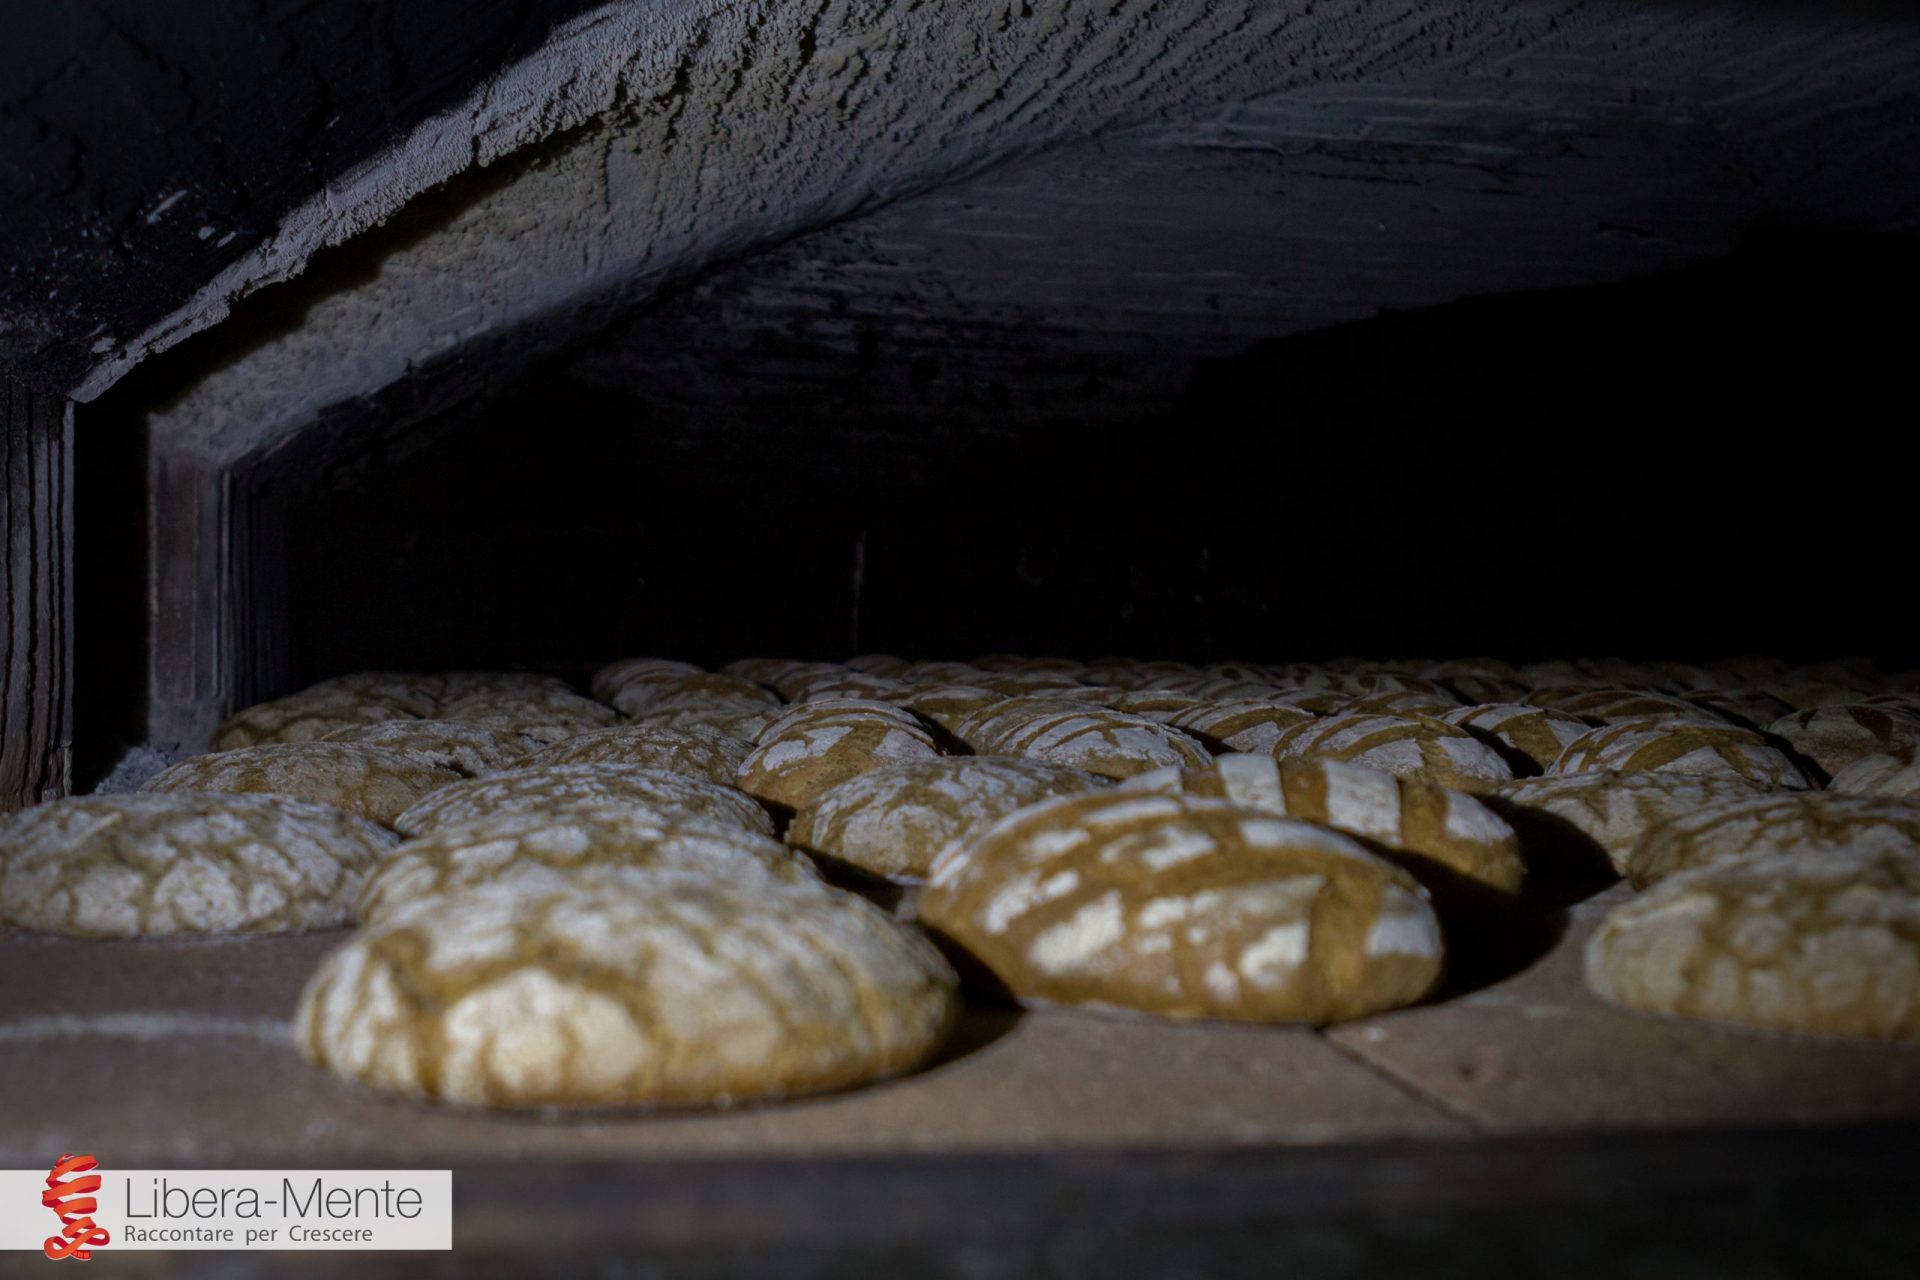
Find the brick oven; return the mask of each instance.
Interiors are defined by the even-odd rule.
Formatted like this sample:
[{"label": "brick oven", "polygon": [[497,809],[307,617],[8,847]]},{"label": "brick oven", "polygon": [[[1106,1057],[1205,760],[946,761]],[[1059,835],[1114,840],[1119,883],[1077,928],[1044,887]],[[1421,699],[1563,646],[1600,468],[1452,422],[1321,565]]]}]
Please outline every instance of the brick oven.
[{"label": "brick oven", "polygon": [[[1903,440],[1920,250],[1920,22],[1906,6],[1643,0],[850,2],[658,0],[222,6],[98,1],[8,19],[0,93],[0,475],[5,479],[0,812],[133,789],[203,751],[234,712],[354,672],[513,671],[587,687],[603,662],[647,652],[716,670],[741,657],[963,659],[998,653],[1414,671],[1398,660],[1490,655],[1508,668],[1599,657],[1867,677],[1854,694],[1781,702],[1780,714],[1908,691]],[[303,983],[345,934],[82,940],[0,929],[0,1166],[27,1169],[90,1143],[125,1168],[454,1168],[456,1252],[363,1255],[375,1273],[533,1272],[547,1262],[703,1275],[1473,1273],[1898,1274],[1911,1267],[1920,1059],[1912,1042],[1822,1039],[1632,1013],[1595,999],[1581,978],[1586,937],[1632,890],[1607,870],[1540,864],[1517,914],[1454,947],[1438,993],[1409,1009],[1324,1027],[1092,1016],[976,995],[932,1070],[857,1092],[726,1112],[501,1119],[367,1096],[301,1063],[284,1032]],[[231,1256],[233,1274],[327,1271],[342,1254]]]}]

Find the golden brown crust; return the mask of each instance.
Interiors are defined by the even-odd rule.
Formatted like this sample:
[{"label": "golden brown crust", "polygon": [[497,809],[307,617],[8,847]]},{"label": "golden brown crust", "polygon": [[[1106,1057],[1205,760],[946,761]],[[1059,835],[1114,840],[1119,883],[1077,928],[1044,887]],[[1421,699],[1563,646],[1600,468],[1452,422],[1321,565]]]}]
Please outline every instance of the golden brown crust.
[{"label": "golden brown crust", "polygon": [[1160,770],[1125,781],[1122,788],[1221,799],[1241,807],[1318,824],[1361,839],[1387,852],[1431,890],[1468,886],[1505,897],[1518,894],[1526,872],[1513,827],[1471,795],[1331,759],[1277,761],[1268,755],[1236,754],[1221,757],[1202,769]]},{"label": "golden brown crust", "polygon": [[703,821],[769,835],[774,827],[766,812],[738,790],[684,774],[619,765],[558,765],[518,769],[445,787],[400,815],[394,826],[405,835],[416,836],[439,827],[512,813],[560,814],[584,804],[614,804],[693,821]]},{"label": "golden brown crust", "polygon": [[195,757],[168,768],[141,787],[143,792],[269,793],[330,805],[390,827],[404,811],[439,789],[464,780],[461,774],[410,752],[352,742],[320,741],[316,742],[272,744]]},{"label": "golden brown crust", "polygon": [[1513,778],[1512,770],[1498,754],[1465,730],[1430,717],[1344,714],[1329,716],[1285,731],[1275,742],[1271,752],[1279,759],[1324,758],[1359,764],[1404,777],[1416,778],[1456,790],[1477,792]]},{"label": "golden brown crust", "polygon": [[1735,800],[1709,806],[1677,818],[1648,832],[1628,853],[1626,873],[1636,885],[1644,887],[1681,872],[1730,860],[1827,851],[1871,853],[1920,846],[1920,802],[1894,798],[1845,796],[1822,792],[1802,792]]},{"label": "golden brown crust", "polygon": [[527,892],[507,884],[425,901],[361,932],[322,963],[303,996],[295,1027],[302,1052],[316,1064],[381,1091],[465,1106],[512,1108],[725,1106],[743,1100],[815,1093],[859,1084],[914,1068],[938,1048],[957,1016],[955,976],[927,942],[855,896],[820,887],[731,886],[706,875],[623,868],[580,874],[576,883]]},{"label": "golden brown crust", "polygon": [[557,813],[504,813],[437,828],[397,845],[366,880],[357,897],[356,911],[363,923],[383,918],[421,899],[507,880],[534,887],[590,867],[633,866],[699,871],[733,883],[818,881],[813,865],[770,837],[735,828],[684,820],[626,806],[583,803]]},{"label": "golden brown crust", "polygon": [[1738,777],[1781,789],[1806,789],[1812,784],[1787,755],[1770,745],[1760,733],[1723,722],[1666,718],[1622,721],[1595,728],[1569,744],[1547,772],[1561,774],[1608,770],[1621,773],[1662,772]]},{"label": "golden brown crust", "polygon": [[333,927],[347,922],[361,878],[394,843],[393,836],[376,825],[331,807],[269,795],[218,795],[184,792],[86,797],[52,802],[0,820],[0,925],[83,936],[136,936],[230,932],[283,932]]},{"label": "golden brown crust", "polygon": [[1596,994],[1616,1004],[1672,1016],[1719,1020],[1798,1033],[1909,1041],[1920,1040],[1920,851],[1910,846],[1867,855],[1834,851],[1779,853],[1707,866],[1673,876],[1610,912],[1585,950],[1587,981]]},{"label": "golden brown crust", "polygon": [[1431,988],[1441,971],[1441,934],[1423,889],[1404,873],[1337,832],[1204,799],[1118,790],[1061,799],[1019,811],[940,860],[919,905],[920,918],[952,938],[1024,1001],[1140,1010],[1178,1018],[1324,1022],[1359,1016],[1415,1001]]},{"label": "golden brown crust", "polygon": [[937,857],[1017,810],[1056,797],[1104,789],[1109,783],[1093,774],[1034,762],[998,757],[964,756],[903,762],[864,774],[832,787],[799,811],[786,835],[790,844],[888,878],[911,881],[925,879]]}]

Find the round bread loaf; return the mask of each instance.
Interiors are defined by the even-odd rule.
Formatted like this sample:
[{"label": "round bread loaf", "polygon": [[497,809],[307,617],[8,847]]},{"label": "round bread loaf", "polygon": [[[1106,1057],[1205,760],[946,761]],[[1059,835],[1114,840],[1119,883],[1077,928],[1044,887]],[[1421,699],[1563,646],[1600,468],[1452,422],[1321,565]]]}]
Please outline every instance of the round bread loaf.
[{"label": "round bread loaf", "polygon": [[1069,797],[1021,810],[939,861],[919,905],[920,918],[965,948],[1022,1001],[1137,1010],[1178,1018],[1331,1022],[1408,1004],[1426,994],[1439,978],[1443,953],[1438,922],[1418,882],[1347,837],[1315,825],[1260,814],[1217,800],[1133,791]]},{"label": "round bread loaf", "polygon": [[705,726],[673,727],[652,721],[642,721],[572,736],[545,748],[524,760],[524,767],[615,764],[687,774],[730,787],[751,748],[750,743]]},{"label": "round bread loaf", "polygon": [[1400,716],[1423,715],[1438,717],[1461,706],[1459,699],[1448,694],[1416,689],[1382,691],[1356,696],[1342,711],[1351,714],[1382,714]]},{"label": "round bread loaf", "polygon": [[1138,716],[1166,724],[1181,714],[1203,708],[1209,705],[1205,700],[1183,691],[1155,688],[1145,688],[1133,690],[1109,690],[1090,700],[1093,704],[1124,714]]},{"label": "round bread loaf", "polygon": [[1702,709],[1686,700],[1645,689],[1596,687],[1575,685],[1538,689],[1526,699],[1528,705],[1544,707],[1600,724],[1631,720],[1669,718],[1692,720],[1700,718]]},{"label": "round bread loaf", "polygon": [[1403,777],[1417,778],[1457,790],[1480,791],[1513,778],[1512,770],[1496,752],[1465,730],[1430,717],[1401,717],[1341,713],[1284,731],[1271,748],[1277,759],[1324,758],[1369,766]]},{"label": "round bread loaf", "polygon": [[1481,797],[1517,830],[1525,853],[1602,854],[1617,873],[1626,874],[1629,856],[1642,835],[1675,818],[1722,802],[1755,798],[1771,794],[1763,785],[1740,778],[1670,773],[1622,774],[1598,771],[1518,780]]},{"label": "round bread loaf", "polygon": [[981,686],[954,684],[907,685],[889,694],[886,700],[938,725],[953,734],[967,718],[984,707],[1004,701],[1004,697],[993,690]]},{"label": "round bread loaf", "polygon": [[467,777],[481,776],[517,765],[543,746],[539,738],[514,722],[503,720],[402,720],[344,727],[328,733],[320,741],[344,742],[401,751]]},{"label": "round bread loaf", "polygon": [[880,700],[847,698],[794,704],[779,711],[753,741],[758,746],[799,725],[818,722],[824,718],[839,716],[862,716],[881,719],[908,728],[918,729],[924,727],[914,715],[902,707]]},{"label": "round bread loaf", "polygon": [[1587,984],[1603,999],[1627,1007],[1671,1016],[1716,1020],[1803,1034],[1920,1041],[1920,852],[1909,846],[1864,854],[1829,851],[1776,854],[1712,865],[1674,876],[1612,910],[1586,945]]},{"label": "round bread loaf", "polygon": [[379,671],[350,673],[321,680],[301,691],[301,696],[338,696],[392,704],[419,718],[433,718],[446,695],[446,679],[438,675]]},{"label": "round bread loaf", "polygon": [[1633,883],[1643,887],[1688,870],[1730,860],[1834,850],[1853,853],[1920,848],[1920,802],[1893,798],[1845,796],[1818,792],[1803,792],[1727,801],[1682,816],[1648,832],[1629,852],[1626,871]]},{"label": "round bread loaf", "polygon": [[71,935],[127,937],[229,932],[287,932],[334,927],[348,922],[363,875],[395,844],[392,834],[336,808],[269,795],[217,795],[183,792],[84,797],[50,802],[0,820],[0,925]]},{"label": "round bread loaf", "polygon": [[1315,719],[1312,713],[1282,703],[1264,700],[1237,700],[1205,703],[1170,717],[1165,723],[1198,737],[1211,749],[1239,752],[1268,752],[1283,731]]},{"label": "round bread loaf", "polygon": [[407,836],[417,836],[440,827],[508,814],[527,813],[558,816],[583,804],[614,804],[645,810],[665,817],[704,822],[771,835],[773,822],[760,807],[738,790],[684,774],[624,765],[559,765],[519,769],[443,787],[400,815],[394,826]]},{"label": "round bread loaf", "polygon": [[141,787],[142,792],[270,793],[332,806],[390,827],[402,813],[429,794],[463,780],[463,775],[410,752],[349,742],[305,742],[267,745],[190,758],[163,771]]},{"label": "round bread loaf", "polygon": [[1490,674],[1463,673],[1444,678],[1442,684],[1465,705],[1512,704],[1523,702],[1532,689],[1517,679]]},{"label": "round bread loaf", "polygon": [[479,691],[454,698],[442,704],[438,717],[450,720],[505,720],[515,722],[549,742],[572,734],[619,723],[622,716],[611,707],[566,691],[524,693]]},{"label": "round bread loaf", "polygon": [[357,725],[416,718],[415,713],[397,702],[350,692],[304,692],[248,707],[218,725],[211,737],[211,750],[220,752],[279,743],[294,743],[318,740],[334,730]]},{"label": "round bread loaf", "polygon": [[1104,789],[1109,783],[1093,774],[1031,761],[979,756],[963,756],[905,762],[869,772],[831,788],[800,810],[785,836],[790,844],[886,878],[911,882],[926,878],[936,858],[1012,812],[1052,798]]},{"label": "round bread loaf", "polygon": [[1549,709],[1510,703],[1494,703],[1457,708],[1438,717],[1447,723],[1469,731],[1499,753],[1516,774],[1536,774],[1546,771],[1569,745],[1592,728],[1585,720]]},{"label": "round bread loaf", "polygon": [[726,664],[719,669],[721,673],[736,676],[770,688],[777,687],[778,681],[800,669],[814,665],[803,660],[779,658],[750,657],[735,660]]},{"label": "round bread loaf", "polygon": [[1853,703],[1810,708],[1787,715],[1769,725],[1768,732],[1788,743],[1798,754],[1815,763],[1829,778],[1865,756],[1883,754],[1910,760],[1920,753],[1920,717],[1893,707]]},{"label": "round bread loaf", "polygon": [[1829,793],[1899,798],[1920,797],[1920,761],[1903,761],[1895,756],[1882,754],[1863,757],[1833,775],[1827,789]]},{"label": "round bread loaf", "polygon": [[997,753],[1078,769],[1116,779],[1170,765],[1186,767],[1204,764],[1211,756],[1204,746],[1187,734],[1146,718],[1089,705],[1068,711],[1049,712],[1022,720],[997,738]]},{"label": "round bread loaf", "polygon": [[1222,799],[1244,808],[1319,824],[1365,840],[1387,852],[1431,890],[1461,889],[1510,896],[1519,893],[1525,873],[1516,834],[1508,823],[1470,795],[1358,765],[1328,760],[1276,760],[1269,755],[1224,755],[1202,769],[1161,769],[1126,780],[1121,788]]},{"label": "round bread loaf", "polygon": [[743,741],[752,742],[775,717],[779,709],[761,704],[731,703],[710,703],[651,713],[637,719],[634,723],[669,729],[706,728]]},{"label": "round bread loaf", "polygon": [[887,704],[874,704],[883,709],[834,707],[808,715],[788,715],[769,727],[737,773],[737,785],[772,811],[789,815],[849,779],[892,764],[939,757],[942,753],[933,738],[904,712]]},{"label": "round bread loaf", "polygon": [[1780,789],[1806,789],[1812,784],[1785,754],[1768,744],[1760,733],[1723,722],[1691,721],[1670,718],[1641,721],[1624,721],[1598,727],[1569,744],[1548,772],[1556,775],[1605,770],[1622,773],[1661,772],[1739,777]]},{"label": "round bread loaf", "polygon": [[398,845],[366,879],[357,897],[357,915],[364,922],[382,919],[420,899],[505,881],[532,887],[589,867],[622,866],[664,867],[703,872],[735,884],[767,879],[783,883],[820,878],[808,862],[771,837],[739,829],[685,821],[628,806],[582,803],[557,814],[518,812],[438,827]]},{"label": "round bread loaf", "polygon": [[653,713],[715,704],[781,706],[779,696],[758,684],[730,674],[701,673],[662,680],[631,681],[619,687],[605,700],[625,715],[637,717]]},{"label": "round bread loaf", "polygon": [[963,718],[952,732],[974,751],[981,754],[1001,754],[1001,745],[1013,730],[1030,720],[1049,714],[1080,714],[1088,709],[1088,703],[1054,694],[1043,694],[1002,699],[985,705]]},{"label": "round bread loaf", "polygon": [[295,1023],[299,1046],[310,1062],[377,1090],[462,1106],[578,1108],[711,1106],[834,1090],[897,1074],[920,1064],[940,1046],[957,1018],[956,979],[926,940],[861,899],[820,886],[729,885],[709,875],[627,867],[577,873],[573,882],[529,891],[509,883],[422,901],[360,932],[322,963],[303,995]]},{"label": "round bread loaf", "polygon": [[589,691],[593,697],[603,702],[611,703],[618,692],[629,686],[637,687],[655,684],[668,684],[683,678],[706,674],[698,666],[680,661],[648,657],[635,657],[615,661],[599,668],[590,680]]},{"label": "round bread loaf", "polygon": [[537,702],[549,699],[578,697],[577,693],[568,682],[556,676],[526,672],[468,670],[445,673],[438,677],[443,716],[445,703],[473,699],[488,699]]}]

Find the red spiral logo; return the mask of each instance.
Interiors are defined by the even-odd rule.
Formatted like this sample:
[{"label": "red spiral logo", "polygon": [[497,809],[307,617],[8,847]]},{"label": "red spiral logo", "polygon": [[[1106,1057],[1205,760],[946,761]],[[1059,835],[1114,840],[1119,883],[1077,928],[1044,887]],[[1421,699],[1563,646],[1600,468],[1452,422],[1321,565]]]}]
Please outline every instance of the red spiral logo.
[{"label": "red spiral logo", "polygon": [[95,1223],[91,1216],[98,1208],[97,1194],[102,1179],[91,1171],[98,1167],[98,1161],[89,1154],[66,1154],[56,1162],[46,1180],[47,1188],[42,1194],[42,1204],[57,1214],[62,1225],[61,1234],[47,1238],[43,1246],[46,1257],[56,1260],[72,1257],[82,1261],[91,1260],[91,1249],[110,1244],[110,1234]]}]

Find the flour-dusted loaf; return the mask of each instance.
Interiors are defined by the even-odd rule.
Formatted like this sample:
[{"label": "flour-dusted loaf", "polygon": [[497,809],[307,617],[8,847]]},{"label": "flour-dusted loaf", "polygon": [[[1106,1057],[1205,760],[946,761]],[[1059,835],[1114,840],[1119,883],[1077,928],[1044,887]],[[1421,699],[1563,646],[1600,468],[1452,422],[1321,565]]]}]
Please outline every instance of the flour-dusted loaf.
[{"label": "flour-dusted loaf", "polygon": [[1022,1001],[1141,1011],[1177,1018],[1331,1022],[1408,1004],[1426,994],[1438,980],[1443,956],[1439,924],[1423,889],[1407,874],[1336,831],[1192,796],[1115,791],[1064,798],[1020,811],[939,860],[919,905],[920,918],[956,942]]},{"label": "flour-dusted loaf", "polygon": [[737,773],[737,786],[774,812],[789,815],[846,780],[876,769],[912,760],[936,758],[944,754],[933,738],[910,714],[889,704],[828,701],[802,704],[767,727]]},{"label": "flour-dusted loaf", "polygon": [[516,722],[507,720],[399,720],[335,729],[320,740],[355,743],[401,751],[468,777],[481,776],[516,766],[542,747],[541,738]]},{"label": "flour-dusted loaf", "polygon": [[297,697],[346,697],[392,704],[419,718],[431,718],[447,698],[448,678],[438,674],[385,671],[363,671],[340,675],[321,680],[300,691]]},{"label": "flour-dusted loaf", "polygon": [[1493,703],[1456,708],[1437,717],[1478,737],[1502,756],[1517,775],[1533,775],[1546,771],[1569,745],[1592,728],[1585,720],[1550,709],[1511,703]]},{"label": "flour-dusted loaf", "polygon": [[637,689],[654,685],[669,685],[678,680],[706,674],[699,666],[682,661],[652,657],[634,657],[614,661],[599,668],[591,678],[588,690],[594,698],[610,704],[622,689],[630,687]]},{"label": "flour-dusted loaf", "polygon": [[1898,798],[1836,795],[1824,792],[1804,792],[1728,801],[1687,814],[1648,832],[1628,853],[1626,872],[1636,885],[1645,886],[1687,870],[1731,860],[1835,850],[1852,853],[1875,853],[1887,850],[1920,850],[1920,802]]},{"label": "flour-dusted loaf", "polygon": [[1076,706],[1070,710],[1054,710],[1018,720],[994,738],[993,752],[1082,770],[1110,778],[1122,778],[1168,765],[1197,766],[1212,758],[1205,746],[1192,736],[1148,718],[1096,706]]},{"label": "flour-dusted loaf", "polygon": [[333,806],[390,827],[404,811],[438,789],[463,781],[463,775],[410,752],[352,742],[307,742],[264,745],[191,758],[162,771],[141,788],[146,792],[271,793]]},{"label": "flour-dusted loaf", "polygon": [[357,914],[363,922],[381,919],[416,901],[487,884],[511,882],[530,889],[587,868],[614,866],[664,867],[708,873],[731,883],[751,884],[767,878],[780,883],[819,879],[813,865],[770,836],[620,805],[581,803],[556,814],[512,811],[439,827],[397,845],[368,877],[357,897]]},{"label": "flour-dusted loaf", "polygon": [[1586,854],[1603,855],[1616,872],[1626,875],[1630,853],[1643,835],[1676,817],[1723,802],[1756,798],[1773,794],[1765,785],[1735,777],[1663,773],[1622,774],[1598,771],[1518,780],[1481,797],[1520,833],[1523,851],[1579,856]]},{"label": "flour-dusted loaf", "polygon": [[272,795],[220,795],[182,792],[82,797],[44,804],[0,820],[0,925],[71,935],[128,937],[231,932],[287,932],[335,927],[351,920],[353,899],[367,871],[396,843],[390,832],[339,809]]},{"label": "flour-dusted loaf", "polygon": [[213,731],[211,749],[218,752],[279,743],[295,743],[317,740],[335,730],[356,725],[419,718],[415,711],[392,700],[343,691],[302,692],[252,706],[228,718]]},{"label": "flour-dusted loaf", "polygon": [[1756,731],[1723,722],[1664,718],[1640,721],[1622,721],[1595,728],[1569,744],[1547,772],[1565,774],[1604,770],[1622,773],[1665,772],[1738,777],[1780,789],[1806,789],[1812,784],[1791,760]]},{"label": "flour-dusted loaf", "polygon": [[1869,755],[1885,754],[1908,760],[1920,755],[1920,716],[1893,706],[1847,703],[1810,708],[1784,716],[1769,726],[1768,732],[1781,739],[1830,777]]},{"label": "flour-dusted loaf", "polygon": [[549,743],[573,734],[619,723],[622,717],[613,708],[565,690],[538,692],[474,692],[445,701],[438,712],[440,718],[455,720],[503,720],[515,723]]},{"label": "flour-dusted loaf", "polygon": [[774,831],[771,819],[752,799],[733,788],[685,774],[626,765],[576,764],[516,769],[440,789],[400,815],[394,825],[405,835],[416,836],[439,827],[510,813],[530,813],[557,816],[583,804],[618,804],[670,817],[712,823],[770,835]]},{"label": "flour-dusted loaf", "polygon": [[938,857],[1015,811],[1052,798],[1105,789],[1110,783],[1093,774],[1043,763],[999,757],[961,756],[911,761],[868,772],[831,788],[798,812],[786,835],[789,844],[889,879],[912,881],[924,879]]},{"label": "flour-dusted loaf", "polygon": [[1323,758],[1364,765],[1400,776],[1417,778],[1457,790],[1478,791],[1512,779],[1514,773],[1498,753],[1464,729],[1430,717],[1339,714],[1283,731],[1270,750],[1278,759]]},{"label": "flour-dusted loaf", "polygon": [[703,725],[676,727],[650,721],[639,722],[578,734],[543,749],[524,760],[524,766],[616,764],[688,774],[731,787],[739,768],[751,750],[751,743]]},{"label": "flour-dusted loaf", "polygon": [[956,733],[959,727],[968,717],[985,707],[1005,701],[1004,695],[984,686],[957,684],[933,684],[929,685],[903,685],[900,689],[890,692],[884,700],[899,706],[951,733]]},{"label": "flour-dusted loaf", "polygon": [[1569,685],[1538,689],[1526,699],[1528,705],[1544,707],[1600,724],[1622,721],[1664,718],[1700,719],[1702,709],[1684,699],[1646,689]]},{"label": "flour-dusted loaf", "polygon": [[718,673],[703,673],[666,680],[631,681],[617,688],[607,700],[618,710],[630,716],[715,705],[779,707],[781,700],[772,691],[741,677]]},{"label": "flour-dusted loaf", "polygon": [[1833,775],[1827,788],[1830,793],[1901,798],[1920,797],[1920,761],[1905,761],[1893,755],[1877,754],[1859,759]]},{"label": "flour-dusted loaf", "polygon": [[630,867],[581,872],[574,881],[531,890],[508,883],[425,900],[361,931],[319,966],[295,1015],[298,1047],[315,1064],[379,1091],[462,1106],[498,1108],[638,1108],[718,1106],[850,1087],[909,1070],[927,1060],[957,1019],[957,980],[928,941],[854,895],[812,885],[729,884],[710,875]]},{"label": "flour-dusted loaf", "polygon": [[1748,689],[1717,689],[1687,693],[1686,698],[1712,717],[1751,729],[1764,730],[1781,717],[1792,713],[1792,707],[1778,698],[1758,690]]},{"label": "flour-dusted loaf", "polygon": [[1166,723],[1196,736],[1211,749],[1239,752],[1267,752],[1284,730],[1316,719],[1314,715],[1297,707],[1269,700],[1240,699],[1230,701],[1206,702],[1167,718]]},{"label": "flour-dusted loaf", "polygon": [[636,719],[633,723],[666,728],[706,728],[743,741],[752,742],[776,716],[780,708],[763,704],[725,703],[714,702],[650,712]]},{"label": "flour-dusted loaf", "polygon": [[1508,896],[1518,894],[1526,871],[1513,827],[1471,795],[1362,766],[1329,760],[1275,760],[1271,755],[1229,754],[1200,769],[1162,769],[1126,780],[1121,788],[1222,799],[1245,808],[1315,823],[1361,838],[1386,851],[1431,889],[1455,889]]},{"label": "flour-dusted loaf", "polygon": [[1802,851],[1717,863],[1673,876],[1611,911],[1587,943],[1586,980],[1597,995],[1619,1005],[1664,1015],[1722,1021],[1802,1034],[1910,1041],[1920,1040],[1920,852],[1909,845],[1870,852]]}]

